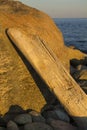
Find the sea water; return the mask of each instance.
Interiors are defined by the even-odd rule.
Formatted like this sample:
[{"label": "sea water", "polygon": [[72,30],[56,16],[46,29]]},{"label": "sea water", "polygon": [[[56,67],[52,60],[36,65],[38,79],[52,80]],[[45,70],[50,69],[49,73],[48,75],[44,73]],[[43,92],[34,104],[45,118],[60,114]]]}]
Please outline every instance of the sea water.
[{"label": "sea water", "polygon": [[64,39],[65,44],[68,46],[72,45],[76,47],[76,48],[81,50],[82,51],[87,53],[87,18],[70,18],[72,19],[68,18],[64,19],[66,18],[59,19],[61,18],[54,18],[54,21],[60,30],[62,31]]}]

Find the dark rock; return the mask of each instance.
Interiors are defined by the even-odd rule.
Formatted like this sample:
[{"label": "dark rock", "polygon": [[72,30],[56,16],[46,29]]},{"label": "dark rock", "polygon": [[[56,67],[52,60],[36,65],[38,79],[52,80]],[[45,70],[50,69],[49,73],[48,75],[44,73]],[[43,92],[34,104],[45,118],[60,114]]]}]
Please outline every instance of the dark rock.
[{"label": "dark rock", "polygon": [[0,127],[0,130],[6,130],[6,128],[4,127]]},{"label": "dark rock", "polygon": [[21,114],[22,112],[22,114],[26,112],[26,111],[21,108],[20,106],[16,105],[12,105],[9,110],[8,113],[12,114],[16,113],[17,114]]},{"label": "dark rock", "polygon": [[79,71],[80,70],[87,70],[87,66],[83,65],[79,65],[75,68]]},{"label": "dark rock", "polygon": [[6,126],[6,122],[1,116],[0,119],[0,126]]},{"label": "dark rock", "polygon": [[44,111],[43,115],[47,120],[49,118],[58,119],[58,117],[55,111],[53,110],[49,111]]},{"label": "dark rock", "polygon": [[80,88],[87,87],[87,80],[82,80],[78,81],[78,84],[82,87]]},{"label": "dark rock", "polygon": [[4,119],[6,123],[10,121],[11,119],[13,122],[14,118],[19,114],[13,113],[14,114],[7,113],[3,116],[3,120]]},{"label": "dark rock", "polygon": [[77,71],[76,68],[75,68],[72,66],[70,66],[70,74],[72,75]]},{"label": "dark rock", "polygon": [[24,126],[19,126],[19,130],[24,130]]},{"label": "dark rock", "polygon": [[77,80],[87,80],[87,69],[85,69],[80,71],[79,71],[74,74],[73,77]]},{"label": "dark rock", "polygon": [[49,123],[53,128],[53,130],[78,130],[77,127],[73,126],[70,124],[63,121],[57,120],[55,120],[51,119],[50,121],[49,119]]},{"label": "dark rock", "polygon": [[55,110],[55,112],[59,119],[66,122],[70,122],[70,119],[67,113],[64,111],[60,109],[56,109],[58,110]]},{"label": "dark rock", "polygon": [[83,91],[87,94],[87,85],[86,87],[82,87]]},{"label": "dark rock", "polygon": [[24,127],[24,130],[52,130],[54,129],[50,126],[44,123],[39,122],[37,123],[26,124]]},{"label": "dark rock", "polygon": [[23,125],[27,123],[31,123],[32,121],[31,115],[27,114],[21,114],[17,116],[14,118],[14,120],[15,122],[20,125]]},{"label": "dark rock", "polygon": [[44,113],[42,112],[47,111],[54,110],[54,106],[53,105],[49,105],[47,104],[43,107],[41,112]]},{"label": "dark rock", "polygon": [[45,118],[38,112],[34,111],[32,111],[29,113],[32,117],[32,121],[35,122],[45,122]]},{"label": "dark rock", "polygon": [[9,121],[7,125],[7,130],[19,130],[19,129],[16,123],[12,121]]}]

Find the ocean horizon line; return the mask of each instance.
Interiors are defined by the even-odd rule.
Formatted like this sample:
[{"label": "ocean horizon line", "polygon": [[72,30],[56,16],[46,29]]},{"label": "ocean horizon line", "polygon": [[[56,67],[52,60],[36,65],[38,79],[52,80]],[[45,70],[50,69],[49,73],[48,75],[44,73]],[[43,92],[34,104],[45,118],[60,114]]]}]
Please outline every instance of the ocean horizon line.
[{"label": "ocean horizon line", "polygon": [[87,18],[70,18],[66,17],[68,18],[62,18],[56,17],[51,19],[87,19]]}]

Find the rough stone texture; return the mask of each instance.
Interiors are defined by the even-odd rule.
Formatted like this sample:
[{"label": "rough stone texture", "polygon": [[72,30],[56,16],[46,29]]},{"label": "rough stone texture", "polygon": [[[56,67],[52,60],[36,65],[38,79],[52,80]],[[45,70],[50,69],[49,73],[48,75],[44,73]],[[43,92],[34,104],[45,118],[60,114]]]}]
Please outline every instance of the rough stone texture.
[{"label": "rough stone texture", "polygon": [[87,69],[79,71],[74,75],[75,79],[80,80],[87,80]]},{"label": "rough stone texture", "polygon": [[6,32],[7,29],[11,27],[18,27],[26,31],[27,34],[37,35],[45,42],[51,47],[54,52],[62,62],[63,63],[65,67],[69,69],[69,60],[75,58],[80,59],[86,56],[79,51],[75,50],[74,49],[65,47],[63,39],[62,34],[59,29],[55,26],[54,22],[45,14],[37,10],[27,6],[21,3],[16,1],[6,0],[1,0],[0,3],[0,114],[3,114],[7,112],[11,106],[11,105],[15,105],[15,104],[20,106],[24,109],[29,109],[27,108],[33,109],[37,111],[41,111],[42,107],[48,102],[51,103],[54,99],[52,95],[48,90],[46,85],[44,83],[32,68],[21,53],[17,50],[19,49],[13,47],[12,43],[8,38]]},{"label": "rough stone texture", "polygon": [[[7,112],[11,106],[16,104],[22,107],[24,108],[22,109],[28,109],[28,108],[40,111],[45,104],[50,101],[47,97],[48,97],[48,94],[53,100],[53,98],[47,89],[45,96],[45,98],[42,94],[46,89],[47,88],[43,81],[41,81],[39,77],[28,63],[24,58],[22,54],[20,59],[20,57],[15,50],[13,46],[7,37],[6,33],[5,32],[8,27],[15,26],[19,26],[25,29],[29,26],[27,24],[35,22],[33,21],[28,23],[28,16],[30,16],[29,19],[31,19],[33,14],[35,13],[36,14],[35,18],[38,17],[39,13],[38,11],[31,8],[23,5],[19,2],[18,3],[10,1],[5,1],[1,3],[1,0],[0,2],[0,113],[3,114]],[[20,9],[16,10],[18,5],[19,7],[20,5]],[[43,90],[41,90],[41,85],[42,87]],[[27,64],[27,67],[24,65]],[[39,89],[40,86],[40,91]],[[28,70],[27,68],[28,66]]]},{"label": "rough stone texture", "polygon": [[2,127],[0,127],[0,130],[6,130],[6,128]]},{"label": "rough stone texture", "polygon": [[24,127],[24,130],[52,130],[54,129],[50,126],[44,123],[39,122],[37,123],[26,124]]},{"label": "rough stone texture", "polygon": [[73,126],[70,124],[63,121],[57,120],[50,120],[49,123],[53,128],[53,130],[79,130],[74,126]]},{"label": "rough stone texture", "polygon": [[31,115],[33,123],[34,122],[45,122],[45,118],[38,112],[34,111],[29,112],[30,116]]},{"label": "rough stone texture", "polygon": [[14,118],[14,120],[17,124],[22,125],[29,123],[33,122],[32,121],[32,117],[28,114],[21,114],[17,116]]},{"label": "rough stone texture", "polygon": [[67,122],[71,122],[70,121],[69,117],[67,113],[60,109],[56,110],[55,111],[55,112],[60,120]]},{"label": "rough stone texture", "polygon": [[7,130],[19,130],[19,129],[16,123],[12,121],[9,121],[7,125]]}]

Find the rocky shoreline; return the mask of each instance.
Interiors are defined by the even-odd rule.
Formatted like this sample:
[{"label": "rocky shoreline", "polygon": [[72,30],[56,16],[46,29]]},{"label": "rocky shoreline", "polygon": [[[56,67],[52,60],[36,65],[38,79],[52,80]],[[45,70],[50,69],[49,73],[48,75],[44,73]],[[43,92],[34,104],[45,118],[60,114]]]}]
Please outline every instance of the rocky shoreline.
[{"label": "rocky shoreline", "polygon": [[[70,73],[77,83],[78,83],[85,93],[85,97],[87,93],[87,54],[81,52],[73,47],[68,47],[64,45],[64,42],[61,31],[59,30],[49,16],[38,10],[27,6],[21,3],[21,2],[10,0],[1,0],[0,3],[0,130],[77,130],[79,129],[77,125],[77,124],[68,113],[68,111],[66,112],[64,107],[59,102],[51,91],[49,91],[48,87],[43,81],[32,67],[30,64],[19,50],[14,46],[13,45],[12,41],[8,38],[7,33],[6,34],[7,29],[12,27],[19,28],[24,31],[26,32],[26,36],[30,36],[30,41],[32,41],[31,35],[32,36],[33,36],[35,41],[35,37],[40,37],[41,41],[45,43],[50,47],[61,63],[66,69],[68,74]],[[60,78],[59,76],[59,80],[61,80]],[[61,83],[63,82],[62,80]]]},{"label": "rocky shoreline", "polygon": [[[25,110],[24,110],[19,106],[15,105],[10,107],[9,111],[3,116],[0,116],[0,130],[77,130],[79,129],[77,125],[72,118],[72,116],[71,118],[57,99],[51,104],[48,104],[43,107],[45,108],[42,108],[41,112],[37,112],[34,110],[29,109]],[[71,74],[75,79],[87,95],[87,62],[86,60],[83,62],[78,62],[78,63],[74,61],[71,62]],[[85,74],[86,72],[86,76]]]},{"label": "rocky shoreline", "polygon": [[33,110],[26,110],[26,111],[21,108],[22,107],[16,106],[12,106],[8,112],[2,117],[0,117],[0,130],[77,130],[77,127],[75,123],[72,119],[67,113],[64,109],[57,100],[56,102],[55,100],[55,104],[51,105],[47,105],[43,108],[41,113],[37,112]]}]

